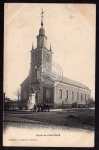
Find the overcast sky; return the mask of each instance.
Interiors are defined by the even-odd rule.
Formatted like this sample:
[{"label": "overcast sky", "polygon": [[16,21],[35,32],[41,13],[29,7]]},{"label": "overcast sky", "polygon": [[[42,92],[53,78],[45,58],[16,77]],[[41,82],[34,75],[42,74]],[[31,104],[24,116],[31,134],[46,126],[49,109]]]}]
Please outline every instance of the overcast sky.
[{"label": "overcast sky", "polygon": [[95,37],[96,15],[96,6],[93,4],[41,4],[9,3],[5,3],[4,22],[4,92],[6,92],[6,96],[12,99],[17,97],[13,94],[20,85],[24,79],[28,76],[30,67],[30,52],[32,45],[33,41],[35,49],[37,43],[36,36],[38,35],[40,26],[41,18],[41,8],[43,8],[44,14],[44,27],[46,36],[48,37],[47,42],[47,48],[49,48],[51,42],[53,54],[53,61],[59,64],[63,70],[63,76],[67,77],[74,80],[78,81],[84,84],[92,90],[91,94],[93,98],[95,94]]}]

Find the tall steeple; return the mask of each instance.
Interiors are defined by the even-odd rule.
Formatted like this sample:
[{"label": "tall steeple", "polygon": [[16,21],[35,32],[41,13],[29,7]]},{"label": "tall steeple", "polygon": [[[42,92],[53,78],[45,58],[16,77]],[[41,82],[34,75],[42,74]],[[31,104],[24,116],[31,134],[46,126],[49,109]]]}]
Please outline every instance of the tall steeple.
[{"label": "tall steeple", "polygon": [[41,17],[41,27],[43,27],[43,13],[44,13],[42,8]]},{"label": "tall steeple", "polygon": [[45,31],[43,27],[43,13],[44,13],[42,8],[41,17],[41,27],[39,31],[39,35],[42,35],[40,36],[45,35]]},{"label": "tall steeple", "polygon": [[37,48],[45,48],[43,47],[47,48],[47,37],[45,35],[45,29],[43,27],[44,23],[43,25],[43,15],[44,13],[42,8],[41,17],[41,28],[39,30],[39,35],[37,37]]},{"label": "tall steeple", "polygon": [[41,66],[44,61],[52,61],[52,49],[50,44],[50,48],[48,50],[47,47],[47,38],[45,34],[45,30],[43,26],[44,26],[43,21],[43,13],[44,13],[42,9],[42,12],[40,14],[41,19],[40,22],[40,26],[39,33],[37,37],[37,47],[35,48],[33,43],[32,43],[31,58],[30,68],[29,77],[29,82],[31,85],[35,83],[38,83],[37,76],[37,69]]}]

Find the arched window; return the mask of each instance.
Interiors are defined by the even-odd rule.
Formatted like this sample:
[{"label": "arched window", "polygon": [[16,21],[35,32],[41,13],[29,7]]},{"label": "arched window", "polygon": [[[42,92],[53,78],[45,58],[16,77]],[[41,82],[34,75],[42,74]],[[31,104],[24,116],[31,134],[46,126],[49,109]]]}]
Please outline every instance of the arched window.
[{"label": "arched window", "polygon": [[35,55],[35,61],[39,60],[38,59],[38,55],[36,53]]},{"label": "arched window", "polygon": [[49,55],[47,53],[46,58],[47,63],[49,60]]},{"label": "arched window", "polygon": [[86,93],[85,95],[85,102],[86,100]]},{"label": "arched window", "polygon": [[78,91],[77,93],[77,101],[78,99]]},{"label": "arched window", "polygon": [[66,90],[66,99],[68,99],[68,90]]},{"label": "arched window", "polygon": [[81,92],[81,100],[83,100],[83,94]]},{"label": "arched window", "polygon": [[59,98],[62,98],[62,89],[59,89]]},{"label": "arched window", "polygon": [[72,99],[74,99],[74,92],[72,90]]},{"label": "arched window", "polygon": [[51,98],[51,90],[50,89],[46,89],[46,98]]}]

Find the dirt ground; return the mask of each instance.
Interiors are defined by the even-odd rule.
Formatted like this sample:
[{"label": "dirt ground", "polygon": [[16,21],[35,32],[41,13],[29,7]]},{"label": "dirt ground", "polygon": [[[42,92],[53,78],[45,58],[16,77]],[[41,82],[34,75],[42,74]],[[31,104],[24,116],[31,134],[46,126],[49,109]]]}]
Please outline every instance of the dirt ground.
[{"label": "dirt ground", "polygon": [[4,121],[7,122],[23,122],[27,123],[28,122],[32,122],[37,121],[41,123],[45,123],[51,125],[49,124],[55,125],[59,125],[71,127],[76,128],[86,129],[90,130],[94,130],[95,120],[95,110],[88,110],[90,109],[83,110],[80,109],[76,110],[66,110],[60,111],[56,110],[58,111],[41,112],[22,111],[5,111],[4,114]]}]

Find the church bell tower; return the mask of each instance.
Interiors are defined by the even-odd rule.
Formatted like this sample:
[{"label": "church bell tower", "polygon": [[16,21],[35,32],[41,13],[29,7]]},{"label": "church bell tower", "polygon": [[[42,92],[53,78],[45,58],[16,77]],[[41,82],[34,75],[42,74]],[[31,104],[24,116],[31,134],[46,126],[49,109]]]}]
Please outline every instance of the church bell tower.
[{"label": "church bell tower", "polygon": [[29,88],[31,89],[31,86],[34,90],[34,91],[38,88],[39,91],[41,88],[41,86],[39,82],[38,83],[37,74],[37,69],[43,64],[41,63],[48,61],[46,62],[51,62],[52,60],[52,53],[51,44],[49,49],[48,50],[47,45],[47,38],[45,34],[45,30],[43,26],[44,26],[43,21],[43,15],[44,13],[42,9],[41,16],[41,26],[39,30],[39,35],[37,37],[37,45],[35,49],[33,44],[32,43],[32,48],[30,52],[31,52],[31,61],[30,65],[29,80],[29,86],[30,86]]}]

